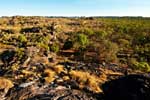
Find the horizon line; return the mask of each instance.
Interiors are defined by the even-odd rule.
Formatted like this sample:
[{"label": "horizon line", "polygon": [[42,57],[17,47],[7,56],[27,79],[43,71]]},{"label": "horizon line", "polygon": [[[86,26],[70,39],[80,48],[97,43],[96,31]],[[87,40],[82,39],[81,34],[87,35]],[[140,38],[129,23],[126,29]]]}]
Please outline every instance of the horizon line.
[{"label": "horizon line", "polygon": [[74,15],[76,16],[70,15],[71,16],[67,15],[69,16],[63,15],[58,15],[54,16],[56,15],[51,16],[47,15],[5,15],[7,16],[3,15],[5,16],[1,15],[0,17],[2,18],[3,17],[18,17],[16,16],[21,17],[69,17],[67,18],[72,17],[135,17],[137,18],[137,17],[141,18],[139,17],[144,18],[150,18],[150,16],[129,16],[131,15],[127,16],[129,15],[120,16],[114,15],[115,16],[110,15],[106,15],[106,16],[105,15],[97,16],[99,15],[93,16],[95,15],[91,16],[80,16],[76,15],[78,16]]}]

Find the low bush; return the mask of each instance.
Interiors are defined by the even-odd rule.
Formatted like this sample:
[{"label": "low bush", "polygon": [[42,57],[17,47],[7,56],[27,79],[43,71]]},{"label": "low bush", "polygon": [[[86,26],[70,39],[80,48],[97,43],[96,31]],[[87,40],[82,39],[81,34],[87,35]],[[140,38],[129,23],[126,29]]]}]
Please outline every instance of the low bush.
[{"label": "low bush", "polygon": [[139,62],[134,59],[131,59],[131,64],[133,69],[138,70],[145,72],[150,72],[150,65],[146,62]]},{"label": "low bush", "polygon": [[59,52],[59,45],[55,43],[50,46],[50,51],[55,52],[55,53]]}]

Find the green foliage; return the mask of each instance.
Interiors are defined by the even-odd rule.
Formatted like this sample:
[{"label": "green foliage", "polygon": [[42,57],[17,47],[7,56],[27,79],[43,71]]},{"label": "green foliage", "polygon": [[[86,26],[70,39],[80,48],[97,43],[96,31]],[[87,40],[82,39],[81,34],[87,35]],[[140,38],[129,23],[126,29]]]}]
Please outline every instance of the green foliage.
[{"label": "green foliage", "polygon": [[86,28],[84,29],[80,32],[90,36],[91,35],[95,34],[93,30],[89,28]]},{"label": "green foliage", "polygon": [[43,43],[44,42],[41,42],[36,45],[43,51],[49,51],[50,49],[48,45]]},{"label": "green foliage", "polygon": [[[74,54],[79,54],[77,58],[84,58],[88,56],[92,60],[98,62],[92,59],[99,59],[100,61],[104,61],[108,63],[115,61],[120,61],[124,63],[124,64],[128,64],[128,60],[131,56],[131,58],[136,58],[137,62],[146,62],[150,65],[150,43],[149,45],[150,37],[150,18],[138,18],[140,17],[135,18],[125,17],[119,18],[115,17],[109,18],[92,18],[88,19],[84,18],[76,18],[78,19],[71,18],[69,22],[67,18],[61,18],[59,21],[57,18],[55,19],[40,17],[19,17],[18,16],[11,18],[0,18],[1,23],[0,32],[0,43],[7,45],[5,48],[7,49],[17,46],[25,49],[29,47],[34,47],[33,53],[40,51],[41,55],[50,53],[48,51],[57,52],[62,48],[63,50],[72,49],[72,51],[79,51]],[[16,55],[21,60],[27,54],[24,54],[26,50],[19,50]],[[52,30],[57,31],[57,40],[56,42],[53,38],[55,36],[51,34]],[[58,31],[54,23],[58,21],[60,30]],[[141,64],[133,64],[137,66],[141,66]],[[148,65],[143,65],[146,66]]]},{"label": "green foliage", "polygon": [[17,54],[15,54],[18,60],[22,62],[26,59],[27,55],[26,56],[25,49],[23,48],[17,48],[16,53]]},{"label": "green foliage", "polygon": [[134,49],[135,53],[138,54],[138,59],[141,61],[145,61],[150,62],[150,58],[149,60],[150,56],[150,43],[145,43],[147,44],[140,45],[136,45],[136,47]]},{"label": "green foliage", "polygon": [[140,70],[146,72],[150,72],[150,65],[146,62],[138,62],[134,59],[131,60],[132,66],[132,68],[138,70]]},{"label": "green foliage", "polygon": [[119,49],[117,44],[110,41],[104,40],[106,41],[103,41],[101,45],[100,44],[98,51],[99,49],[98,53],[100,58],[98,59],[102,60],[101,59],[106,61],[107,62],[117,62],[117,53]]},{"label": "green foliage", "polygon": [[96,61],[100,63],[102,63],[104,61],[108,63],[112,62],[117,63],[119,61],[117,57],[117,54],[119,50],[119,48],[117,44],[108,40],[104,40],[96,43],[95,42],[90,44],[87,49],[90,49],[90,52],[95,53],[94,57],[93,55],[93,60],[91,61]]},{"label": "green foliage", "polygon": [[89,44],[89,40],[88,37],[84,34],[77,34],[74,39],[74,47],[78,49],[81,48],[87,48],[85,47]]},{"label": "green foliage", "polygon": [[[62,71],[65,76],[62,76],[63,81],[70,81],[70,79],[74,79],[79,85],[80,89],[86,88],[87,89],[94,92],[100,92],[99,85],[108,80],[106,75],[104,75],[108,73],[105,73],[99,77],[97,71],[104,71],[101,69],[97,69],[101,62],[105,66],[110,64],[119,66],[119,68],[111,68],[113,69],[122,70],[122,68],[129,67],[135,70],[146,72],[150,72],[150,18],[145,18],[139,17],[135,18],[125,17],[117,17],[107,18],[103,17],[101,18],[97,17],[93,18],[83,18],[59,18],[37,17],[27,17],[16,16],[14,17],[4,17],[0,18],[0,74],[14,80],[15,84],[19,84],[33,80],[40,79],[47,82],[51,82],[55,81],[55,76],[60,76]],[[78,62],[86,65],[76,70],[73,68],[70,70],[63,68],[67,66],[55,66],[57,62],[57,64],[64,64],[62,63],[77,65],[78,67]],[[103,70],[109,73],[112,71]],[[57,83],[60,83],[59,79]],[[65,79],[64,77],[69,77]],[[57,23],[58,25],[54,24]]]},{"label": "green foliage", "polygon": [[8,42],[9,38],[9,34],[4,34],[0,33],[0,40],[2,43],[6,43],[6,45],[9,41]]},{"label": "green foliage", "polygon": [[122,49],[128,48],[130,44],[130,42],[128,40],[124,39],[120,39],[117,41],[120,47],[120,51]]},{"label": "green foliage", "polygon": [[38,42],[42,42],[46,44],[48,44],[49,40],[50,40],[48,36],[40,36],[38,40]]},{"label": "green foliage", "polygon": [[97,32],[96,30],[96,37],[100,39],[104,39],[108,34],[106,31],[102,30],[98,30]]},{"label": "green foliage", "polygon": [[27,42],[27,39],[25,35],[21,34],[18,36],[18,40],[23,43],[23,42]]},{"label": "green foliage", "polygon": [[150,39],[149,38],[146,34],[145,32],[141,33],[136,34],[136,37],[134,37],[134,41],[133,41],[135,44],[142,45],[149,42]]},{"label": "green foliage", "polygon": [[32,36],[28,37],[30,41],[30,42],[35,43],[42,43],[40,42],[47,44],[49,43],[50,39],[50,37],[48,36],[46,36],[42,34],[32,34],[30,35]]},{"label": "green foliage", "polygon": [[59,45],[55,43],[53,44],[52,45],[50,48],[51,51],[56,53],[59,52]]},{"label": "green foliage", "polygon": [[27,43],[28,40],[27,39],[25,35],[21,34],[18,36],[18,41],[19,41],[18,45],[19,43],[19,47],[25,47]]}]

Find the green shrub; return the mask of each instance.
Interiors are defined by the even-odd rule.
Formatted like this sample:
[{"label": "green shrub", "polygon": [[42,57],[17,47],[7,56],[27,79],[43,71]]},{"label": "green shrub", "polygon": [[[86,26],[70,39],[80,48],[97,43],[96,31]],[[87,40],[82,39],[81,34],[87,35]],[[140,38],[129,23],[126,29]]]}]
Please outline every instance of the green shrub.
[{"label": "green shrub", "polygon": [[26,36],[21,34],[21,35],[18,36],[18,40],[21,42],[27,42],[27,40]]},{"label": "green shrub", "polygon": [[139,62],[134,59],[131,60],[132,66],[132,68],[136,70],[140,70],[146,72],[150,72],[150,65],[146,62]]},{"label": "green shrub", "polygon": [[41,51],[49,51],[50,49],[48,45],[43,43],[44,42],[41,42],[36,45],[41,49],[43,50]]},{"label": "green shrub", "polygon": [[76,49],[83,48],[87,48],[85,47],[89,44],[89,40],[88,37],[84,34],[77,34],[74,39],[74,46]]},{"label": "green shrub", "polygon": [[26,36],[21,34],[21,35],[18,36],[18,38],[19,44],[18,42],[19,46],[20,47],[25,47],[27,43],[28,40],[27,40]]},{"label": "green shrub", "polygon": [[22,63],[26,60],[27,56],[26,52],[25,54],[25,49],[23,48],[17,48],[15,55],[17,58],[17,60],[21,62]]},{"label": "green shrub", "polygon": [[59,45],[55,43],[53,44],[52,45],[50,48],[51,51],[57,53],[59,50]]},{"label": "green shrub", "polygon": [[93,35],[94,33],[94,31],[93,30],[89,28],[86,28],[82,30],[82,33],[89,35]]},{"label": "green shrub", "polygon": [[100,39],[104,39],[108,34],[107,32],[103,30],[98,30],[100,31],[96,31],[96,37]]},{"label": "green shrub", "polygon": [[98,48],[97,50],[99,50],[97,52],[99,56],[99,61],[102,62],[100,61],[111,62],[118,62],[117,54],[118,50],[119,49],[117,44],[107,40],[106,40],[102,42],[101,43]]},{"label": "green shrub", "polygon": [[134,49],[134,51],[138,56],[139,61],[145,61],[150,62],[150,58],[149,60],[150,56],[150,43],[145,43],[147,44],[140,45],[136,45]]}]

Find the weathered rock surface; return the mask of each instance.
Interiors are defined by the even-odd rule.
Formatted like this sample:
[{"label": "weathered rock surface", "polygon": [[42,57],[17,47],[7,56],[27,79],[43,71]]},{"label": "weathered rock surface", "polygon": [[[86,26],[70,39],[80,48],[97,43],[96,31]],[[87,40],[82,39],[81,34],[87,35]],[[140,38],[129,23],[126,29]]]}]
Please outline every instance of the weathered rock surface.
[{"label": "weathered rock surface", "polygon": [[[132,75],[128,75],[120,77],[120,78],[109,81],[103,84],[102,87],[103,93],[95,94],[85,89],[81,90],[81,89],[70,87],[65,86],[67,85],[51,84],[43,84],[39,82],[36,82],[32,84],[28,85],[26,85],[27,83],[22,84],[18,86],[16,86],[8,92],[5,99],[2,100],[150,100],[150,77],[145,75],[135,74],[130,74]],[[24,87],[21,86],[24,85]]]},{"label": "weathered rock surface", "polygon": [[47,85],[41,86],[39,86],[36,84],[25,88],[20,89],[14,88],[16,89],[9,92],[11,93],[8,93],[8,95],[6,99],[7,100],[98,100],[94,96],[93,94],[87,93],[83,91],[74,89],[70,89],[63,86],[51,87]]}]

